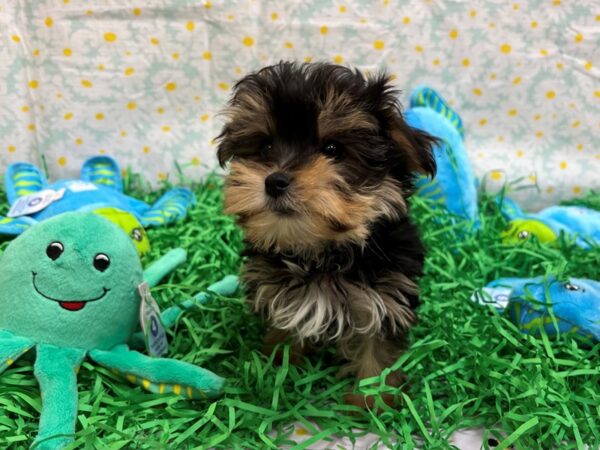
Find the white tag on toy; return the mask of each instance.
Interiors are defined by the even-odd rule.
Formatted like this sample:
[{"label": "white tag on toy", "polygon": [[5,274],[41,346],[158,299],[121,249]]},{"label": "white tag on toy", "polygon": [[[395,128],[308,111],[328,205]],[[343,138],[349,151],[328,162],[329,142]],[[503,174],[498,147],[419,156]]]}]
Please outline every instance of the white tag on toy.
[{"label": "white tag on toy", "polygon": [[471,300],[476,302],[482,305],[491,305],[501,310],[505,309],[509,302],[510,296],[512,289],[505,287],[484,287],[480,290],[483,292],[477,292],[472,295]]},{"label": "white tag on toy", "polygon": [[96,185],[90,182],[80,181],[81,180],[77,180],[69,182],[67,186],[70,191],[75,192],[81,192],[86,191],[97,190],[98,188]]},{"label": "white tag on toy", "polygon": [[41,211],[53,202],[62,198],[66,189],[63,188],[57,191],[50,189],[42,190],[38,192],[24,196],[18,198],[12,206],[7,214],[8,217],[17,217],[25,215],[29,215]]},{"label": "white tag on toy", "polygon": [[147,350],[150,356],[160,357],[166,353],[168,348],[168,343],[166,335],[160,319],[160,308],[151,294],[147,282],[143,282],[138,287],[138,291],[141,299],[140,306],[140,322]]}]

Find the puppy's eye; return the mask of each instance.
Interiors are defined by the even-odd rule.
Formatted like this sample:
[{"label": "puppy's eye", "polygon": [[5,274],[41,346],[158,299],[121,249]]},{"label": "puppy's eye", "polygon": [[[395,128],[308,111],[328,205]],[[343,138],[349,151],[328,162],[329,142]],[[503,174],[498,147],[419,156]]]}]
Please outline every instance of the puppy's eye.
[{"label": "puppy's eye", "polygon": [[267,156],[271,153],[272,149],[272,144],[270,143],[266,143],[262,144],[260,151],[262,157],[266,157]]},{"label": "puppy's eye", "polygon": [[325,155],[329,157],[336,158],[341,156],[342,150],[342,146],[339,144],[334,142],[331,142],[327,143],[322,147],[321,152]]}]

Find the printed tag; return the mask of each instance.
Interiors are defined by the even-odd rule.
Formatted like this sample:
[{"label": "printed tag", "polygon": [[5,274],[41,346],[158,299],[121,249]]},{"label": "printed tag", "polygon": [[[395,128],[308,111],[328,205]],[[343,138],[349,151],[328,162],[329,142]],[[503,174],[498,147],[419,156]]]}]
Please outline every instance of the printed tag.
[{"label": "printed tag", "polygon": [[7,214],[8,217],[17,217],[25,215],[29,215],[41,211],[53,202],[62,198],[66,189],[63,188],[57,191],[49,189],[44,190],[18,198],[12,206]]},{"label": "printed tag", "polygon": [[160,309],[158,305],[151,295],[147,282],[143,282],[138,287],[138,291],[141,299],[140,306],[140,322],[146,346],[147,351],[150,356],[159,357],[165,354],[168,348],[168,343],[166,335],[160,319]]},{"label": "printed tag", "polygon": [[477,302],[482,305],[491,305],[501,310],[505,309],[509,302],[510,296],[512,289],[505,287],[483,287],[480,294],[480,292],[476,292],[471,298],[471,300]]},{"label": "printed tag", "polygon": [[69,182],[67,186],[70,191],[75,192],[81,192],[86,191],[97,190],[98,188],[96,185],[90,182],[80,181],[81,180],[77,180]]}]

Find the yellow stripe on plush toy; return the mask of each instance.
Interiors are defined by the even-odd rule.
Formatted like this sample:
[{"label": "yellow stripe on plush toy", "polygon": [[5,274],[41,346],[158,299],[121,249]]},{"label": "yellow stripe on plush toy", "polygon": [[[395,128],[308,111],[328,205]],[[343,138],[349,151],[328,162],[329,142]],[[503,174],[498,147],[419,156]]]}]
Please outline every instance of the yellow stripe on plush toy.
[{"label": "yellow stripe on plush toy", "polygon": [[149,251],[150,245],[147,235],[143,227],[133,215],[124,211],[114,208],[106,207],[93,210],[93,212],[109,220],[120,227],[122,229],[131,237],[139,254],[141,255]]}]

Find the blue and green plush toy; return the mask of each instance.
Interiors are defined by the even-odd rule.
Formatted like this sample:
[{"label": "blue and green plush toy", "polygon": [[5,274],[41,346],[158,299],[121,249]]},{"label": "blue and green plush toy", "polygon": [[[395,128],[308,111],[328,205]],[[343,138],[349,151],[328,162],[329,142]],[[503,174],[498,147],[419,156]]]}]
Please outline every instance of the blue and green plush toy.
[{"label": "blue and green plush toy", "polygon": [[523,333],[537,335],[544,329],[548,335],[555,335],[559,333],[576,333],[600,341],[600,282],[582,279],[571,279],[567,281],[561,281],[553,276],[531,278],[506,278],[495,280],[473,295],[472,299],[482,304],[489,304],[495,307],[498,311],[507,314]]},{"label": "blue and green plush toy", "polygon": [[[39,383],[43,402],[38,436],[35,441],[35,449],[60,449],[73,441],[77,412],[77,373],[82,362],[86,358],[121,375],[127,380],[147,390],[158,393],[172,393],[191,399],[216,397],[222,392],[223,379],[208,370],[176,360],[147,356],[130,348],[144,342],[144,337],[139,331],[142,300],[137,288],[145,282],[151,287],[185,259],[185,252],[180,249],[171,252],[144,271],[132,240],[114,223],[94,213],[76,212],[61,214],[31,227],[9,244],[0,258],[0,374],[25,354],[35,353],[34,373]],[[165,327],[172,325],[182,311],[209,297],[205,292],[195,298],[161,314]],[[237,290],[237,277],[229,277],[208,289],[227,296]],[[156,334],[158,322],[152,322],[145,336]]]},{"label": "blue and green plush toy", "polygon": [[508,244],[516,244],[535,236],[540,242],[549,243],[556,241],[560,235],[564,234],[574,239],[577,245],[586,249],[593,245],[600,245],[600,211],[578,206],[566,206],[558,205],[549,207],[537,213],[526,213],[511,199],[504,197],[499,200],[503,214],[509,221],[509,226],[502,235],[503,241]]},{"label": "blue and green plush toy", "polygon": [[123,194],[123,183],[120,169],[116,161],[107,156],[95,156],[84,162],[79,180],[59,180],[50,184],[38,168],[28,163],[16,163],[9,166],[5,175],[6,194],[11,207],[7,217],[0,217],[0,234],[17,235],[36,223],[65,212],[76,211],[94,211],[121,226],[135,240],[139,253],[144,253],[148,248],[148,242],[143,227],[158,226],[171,223],[185,216],[188,208],[195,201],[194,196],[190,189],[180,187],[167,191],[153,206]]},{"label": "blue and green plush toy", "polygon": [[471,222],[476,230],[479,226],[479,220],[477,202],[477,184],[464,144],[464,130],[462,119],[444,100],[436,91],[428,87],[422,86],[414,90],[410,98],[410,107],[405,114],[405,120],[410,126],[426,132],[439,139],[439,144],[434,149],[434,155],[437,167],[437,174],[432,180],[421,176],[417,181],[417,196],[431,200],[447,210],[456,218]]}]

